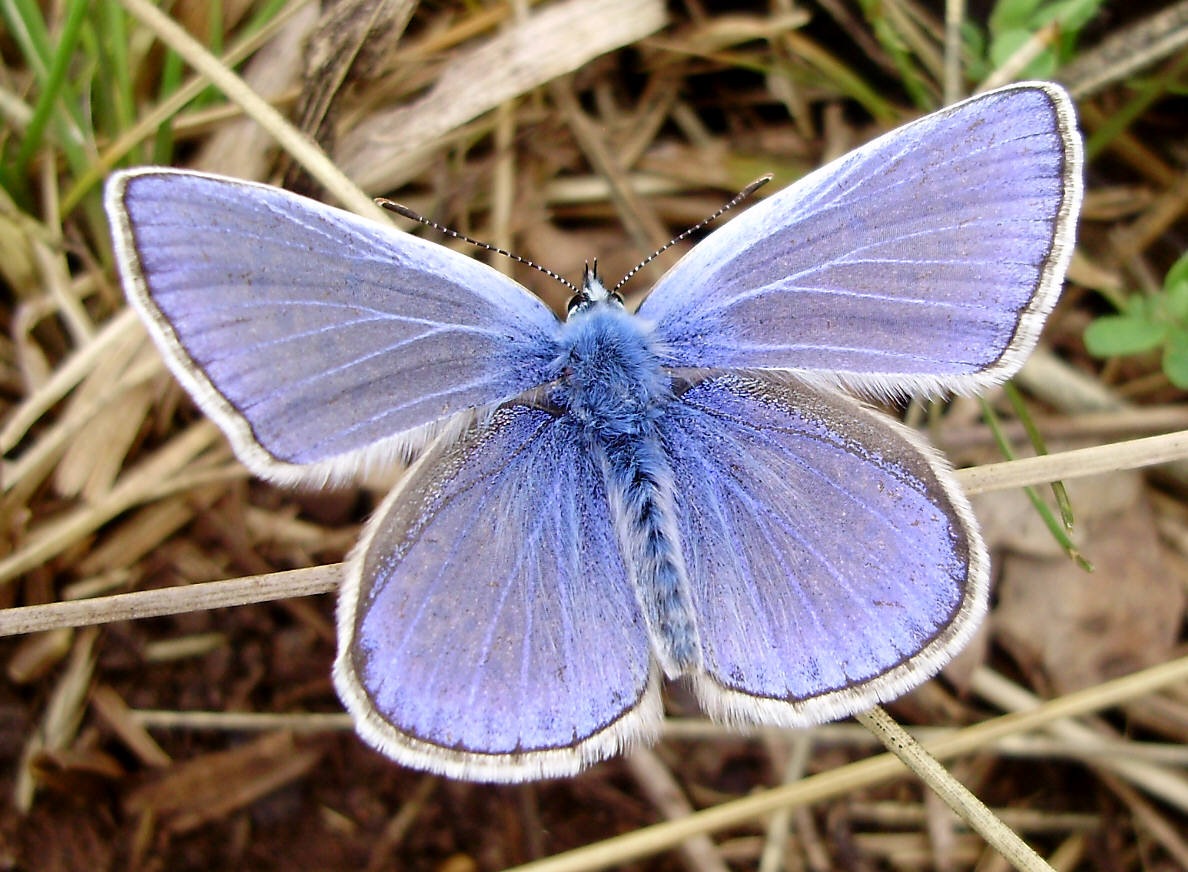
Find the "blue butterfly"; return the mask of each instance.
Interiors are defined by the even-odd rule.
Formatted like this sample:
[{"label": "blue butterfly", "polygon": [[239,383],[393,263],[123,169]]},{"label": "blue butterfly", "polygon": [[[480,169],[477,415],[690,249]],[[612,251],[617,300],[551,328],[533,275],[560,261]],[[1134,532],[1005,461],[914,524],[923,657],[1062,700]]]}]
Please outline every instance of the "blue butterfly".
[{"label": "blue butterfly", "polygon": [[974,97],[888,133],[769,197],[707,236],[666,273],[634,314],[590,271],[563,322],[525,288],[485,265],[440,246],[271,187],[195,172],[147,167],[114,174],[105,202],[126,292],[175,374],[255,473],[278,482],[324,484],[416,455],[415,464],[370,520],[349,560],[340,594],[335,684],[363,739],[401,763],[462,778],[503,782],[570,774],[631,744],[655,740],[662,723],[661,678],[685,679],[711,719],[797,727],[845,716],[901,694],[934,674],[966,642],[986,610],[989,557],[948,463],[912,431],[844,394],[841,387],[882,398],[980,390],[1011,377],[1033,346],[1064,279],[1081,199],[1081,147],[1070,99],[1057,85],[1026,82]]}]

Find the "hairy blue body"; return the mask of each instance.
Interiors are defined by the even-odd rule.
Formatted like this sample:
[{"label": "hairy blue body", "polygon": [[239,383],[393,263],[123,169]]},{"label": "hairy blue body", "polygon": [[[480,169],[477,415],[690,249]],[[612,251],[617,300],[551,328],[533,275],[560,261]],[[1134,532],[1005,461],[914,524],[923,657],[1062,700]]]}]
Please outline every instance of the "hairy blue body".
[{"label": "hairy blue body", "polygon": [[595,276],[583,291],[598,294],[573,311],[562,333],[558,359],[559,385],[552,399],[576,421],[587,448],[600,463],[624,559],[664,671],[673,678],[700,665],[700,651],[687,577],[678,537],[673,496],[673,473],[659,437],[657,425],[671,399],[670,378],[663,370],[646,325],[605,293]]}]

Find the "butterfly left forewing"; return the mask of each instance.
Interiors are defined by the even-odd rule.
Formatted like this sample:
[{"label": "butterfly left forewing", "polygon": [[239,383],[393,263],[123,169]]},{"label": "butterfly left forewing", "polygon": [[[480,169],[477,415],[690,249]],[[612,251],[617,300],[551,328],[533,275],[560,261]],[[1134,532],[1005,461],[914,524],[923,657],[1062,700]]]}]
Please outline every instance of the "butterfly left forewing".
[{"label": "butterfly left forewing", "polygon": [[364,739],[403,764],[471,780],[506,781],[570,774],[632,742],[652,739],[658,731],[661,711],[646,629],[617,546],[600,477],[570,421],[545,408],[512,402],[453,441],[439,438],[378,510],[350,558],[339,604],[335,684]]},{"label": "butterfly left forewing", "polygon": [[933,675],[968,639],[987,607],[987,557],[969,508],[946,463],[909,429],[845,396],[795,383],[726,375],[696,381],[669,407],[661,431],[673,468],[679,528],[702,648],[702,668],[693,685],[705,710],[717,719],[799,726],[837,718],[899,695]]},{"label": "butterfly left forewing", "polygon": [[1045,317],[1055,304],[1069,259],[1082,194],[1081,145],[1071,100],[1059,85],[1025,82],[972,97],[885,134],[758,203],[705,238],[661,279],[638,311],[655,325],[673,366],[796,371],[818,382],[859,388],[878,395],[944,391],[974,392],[1009,378],[1034,346]]}]

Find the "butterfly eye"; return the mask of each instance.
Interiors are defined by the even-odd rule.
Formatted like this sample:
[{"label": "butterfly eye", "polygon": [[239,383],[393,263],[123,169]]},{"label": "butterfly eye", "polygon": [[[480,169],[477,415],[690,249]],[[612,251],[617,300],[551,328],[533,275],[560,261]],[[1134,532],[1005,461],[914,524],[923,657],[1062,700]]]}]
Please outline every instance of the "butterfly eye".
[{"label": "butterfly eye", "polygon": [[567,311],[567,315],[571,314],[582,305],[585,301],[580,293],[574,295],[568,300],[566,309]]}]

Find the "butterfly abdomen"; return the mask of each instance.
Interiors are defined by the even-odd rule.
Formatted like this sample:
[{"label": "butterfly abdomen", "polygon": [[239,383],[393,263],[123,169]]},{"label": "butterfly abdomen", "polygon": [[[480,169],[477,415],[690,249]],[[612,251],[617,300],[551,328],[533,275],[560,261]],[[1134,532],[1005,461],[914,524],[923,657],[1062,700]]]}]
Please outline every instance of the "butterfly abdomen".
[{"label": "butterfly abdomen", "polygon": [[595,445],[595,452],[599,455],[621,550],[640,605],[648,625],[658,659],[667,674],[674,677],[694,670],[700,664],[700,648],[686,570],[681,550],[673,496],[673,473],[656,431],[650,430],[633,438],[619,439]]},{"label": "butterfly abdomen", "polygon": [[701,660],[687,576],[680,548],[672,489],[674,476],[658,435],[657,421],[672,398],[669,377],[665,374],[646,327],[614,302],[594,304],[567,322],[557,363],[561,383],[553,399],[578,423],[585,443],[601,465],[621,551],[664,672],[674,677],[693,670]]}]

